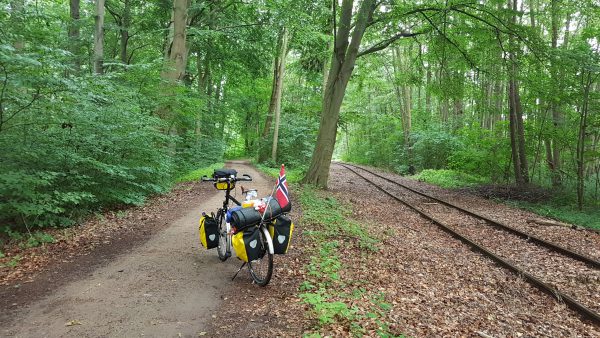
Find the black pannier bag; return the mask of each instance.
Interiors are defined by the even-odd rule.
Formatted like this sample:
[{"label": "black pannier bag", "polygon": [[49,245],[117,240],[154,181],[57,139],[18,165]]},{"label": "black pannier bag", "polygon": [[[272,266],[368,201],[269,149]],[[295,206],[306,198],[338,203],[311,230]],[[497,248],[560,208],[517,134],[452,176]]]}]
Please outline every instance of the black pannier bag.
[{"label": "black pannier bag", "polygon": [[224,178],[232,176],[237,177],[237,171],[234,169],[227,168],[224,168],[220,169],[215,169],[213,174],[213,178]]},{"label": "black pannier bag", "polygon": [[288,251],[294,227],[293,223],[289,217],[284,215],[279,215],[269,226],[269,232],[271,236],[273,242],[274,252],[276,254],[284,254]]},{"label": "black pannier bag", "polygon": [[216,221],[213,217],[206,215],[201,217],[199,224],[199,235],[201,243],[206,249],[210,249],[214,248],[218,246],[219,237],[218,230],[218,225]]},{"label": "black pannier bag", "polygon": [[[263,216],[259,212],[252,207],[244,208],[231,212],[231,223],[238,231],[252,225],[258,224]],[[291,210],[291,202],[286,207],[282,209],[276,199],[271,198],[268,205],[265,210],[265,220],[270,220],[274,219],[283,213],[287,212]]]},{"label": "black pannier bag", "polygon": [[266,251],[261,241],[261,237],[259,228],[255,227],[250,227],[242,231],[238,232],[232,236],[232,245],[235,251],[238,258],[245,262],[252,261],[262,258]]}]

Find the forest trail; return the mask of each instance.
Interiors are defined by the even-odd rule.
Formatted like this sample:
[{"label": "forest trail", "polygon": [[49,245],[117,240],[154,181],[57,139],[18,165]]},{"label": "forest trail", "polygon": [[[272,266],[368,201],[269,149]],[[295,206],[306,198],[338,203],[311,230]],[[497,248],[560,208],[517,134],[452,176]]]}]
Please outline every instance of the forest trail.
[{"label": "forest trail", "polygon": [[[215,210],[222,204],[223,193],[215,190],[204,202],[188,210],[145,243],[117,257],[112,261],[55,290],[43,299],[36,301],[17,311],[9,323],[1,323],[0,336],[23,337],[87,337],[108,336],[131,337],[135,336],[158,337],[196,336],[207,330],[207,324],[224,295],[237,283],[251,283],[244,272],[232,283],[231,277],[240,265],[238,260],[234,258],[224,263],[220,262],[215,251],[202,248],[198,239],[198,220],[201,212]],[[240,174],[250,174],[254,181],[246,186],[257,188],[261,196],[269,193],[273,183],[262,177],[257,170],[243,162],[229,162],[227,166],[237,169]]]}]

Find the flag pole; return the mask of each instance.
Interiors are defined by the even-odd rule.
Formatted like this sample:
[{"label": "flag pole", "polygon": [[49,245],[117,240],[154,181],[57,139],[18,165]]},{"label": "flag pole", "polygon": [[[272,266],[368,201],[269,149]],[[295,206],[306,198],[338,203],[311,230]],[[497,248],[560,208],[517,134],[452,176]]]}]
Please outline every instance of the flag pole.
[{"label": "flag pole", "polygon": [[[263,222],[266,214],[267,214],[267,210],[270,206],[270,201],[273,197],[272,196],[273,194],[276,190],[278,183],[276,183],[274,186],[272,191],[267,200],[267,204],[265,208],[265,210],[261,218],[261,223]],[[278,175],[277,182],[278,182],[279,181],[279,177]],[[283,167],[283,164],[282,165]]]}]

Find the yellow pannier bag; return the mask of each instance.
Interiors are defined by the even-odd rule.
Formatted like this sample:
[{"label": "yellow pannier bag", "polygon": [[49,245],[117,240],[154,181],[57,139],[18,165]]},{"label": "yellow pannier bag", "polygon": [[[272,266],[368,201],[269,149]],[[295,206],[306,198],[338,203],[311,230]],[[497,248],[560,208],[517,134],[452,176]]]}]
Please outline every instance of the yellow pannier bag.
[{"label": "yellow pannier bag", "polygon": [[245,262],[252,261],[261,258],[265,254],[266,250],[261,242],[260,231],[256,226],[252,226],[244,230],[238,232],[232,236],[232,244],[238,258]]},{"label": "yellow pannier bag", "polygon": [[269,232],[273,241],[274,251],[275,254],[286,254],[289,248],[294,227],[294,224],[288,216],[281,215],[276,218],[269,226]]},{"label": "yellow pannier bag", "polygon": [[206,249],[211,249],[217,247],[219,239],[218,232],[218,226],[216,220],[212,217],[208,215],[201,216],[199,223],[199,235],[201,243]]}]

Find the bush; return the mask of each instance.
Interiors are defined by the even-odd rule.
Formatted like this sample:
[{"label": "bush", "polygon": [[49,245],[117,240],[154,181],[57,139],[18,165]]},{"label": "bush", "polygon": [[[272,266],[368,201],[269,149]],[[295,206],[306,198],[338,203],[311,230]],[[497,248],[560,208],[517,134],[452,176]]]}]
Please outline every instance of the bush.
[{"label": "bush", "polygon": [[415,165],[419,169],[443,169],[447,168],[451,156],[458,150],[462,148],[462,144],[458,138],[444,131],[429,130],[413,134],[414,145],[412,146]]},{"label": "bush", "polygon": [[[14,115],[10,120],[3,119],[0,132],[0,224],[8,224],[13,230],[28,227],[67,226],[72,224],[81,216],[98,209],[124,204],[140,205],[150,195],[167,191],[177,173],[218,161],[222,158],[223,144],[210,138],[201,138],[185,130],[193,130],[187,117],[196,114],[195,106],[201,106],[198,99],[183,99],[188,96],[193,97],[187,89],[177,89],[175,98],[167,98],[175,103],[169,120],[158,117],[156,112],[161,100],[159,74],[161,64],[132,67],[126,73],[98,76],[82,76],[77,78],[57,76],[64,69],[50,50],[43,54],[30,53],[27,59],[4,45],[0,46],[0,61],[7,65],[8,76],[1,104],[14,109]],[[180,136],[170,136],[167,128],[176,128]]]},{"label": "bush", "polygon": [[455,188],[471,186],[486,183],[485,179],[480,177],[468,174],[453,170],[439,170],[427,169],[414,176],[415,179],[440,186],[446,188]]}]

